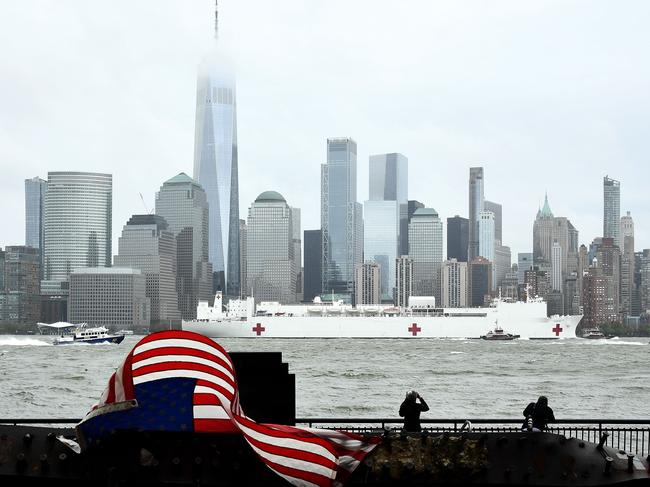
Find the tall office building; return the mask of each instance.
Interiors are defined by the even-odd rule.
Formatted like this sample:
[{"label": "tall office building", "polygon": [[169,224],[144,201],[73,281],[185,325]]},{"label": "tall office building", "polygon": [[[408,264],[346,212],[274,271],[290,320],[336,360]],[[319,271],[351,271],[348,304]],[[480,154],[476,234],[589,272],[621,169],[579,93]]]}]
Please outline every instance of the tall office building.
[{"label": "tall office building", "polygon": [[276,301],[286,304],[296,303],[296,274],[294,253],[292,208],[288,204],[282,195],[274,191],[265,191],[259,195],[249,208],[247,223],[247,280],[256,301]]},{"label": "tall office building", "polygon": [[380,304],[381,302],[380,284],[381,278],[381,267],[375,262],[369,261],[357,266],[355,273],[355,301],[357,305]]},{"label": "tall office building", "polygon": [[403,308],[408,306],[409,297],[413,294],[413,260],[404,254],[396,259],[396,273],[395,296],[395,305],[398,307]]},{"label": "tall office building", "polygon": [[43,251],[44,207],[45,195],[47,191],[47,182],[38,177],[25,180],[25,245],[34,248],[39,249],[39,258],[41,277],[43,277]]},{"label": "tall office building", "polygon": [[469,186],[469,229],[468,260],[472,260],[479,255],[479,218],[480,214],[484,209],[484,176],[482,167],[470,167]]},{"label": "tall office building", "polygon": [[296,302],[300,302],[303,300],[302,271],[302,252],[301,229],[301,209],[294,207],[291,208],[292,222],[292,244],[294,248],[293,252],[294,262],[294,267],[296,275]]},{"label": "tall office building", "polygon": [[595,265],[591,266],[583,279],[584,292],[583,303],[583,310],[584,312],[583,325],[587,327],[600,325],[617,321],[618,316],[614,302],[614,298],[609,294],[610,280],[603,272],[602,268],[598,266],[597,257],[594,261]]},{"label": "tall office building", "polygon": [[559,243],[555,241],[552,246],[551,255],[551,286],[553,291],[562,291],[563,278],[562,275],[562,249]]},{"label": "tall office building", "polygon": [[[408,207],[407,214],[407,221],[409,224],[413,215],[417,209],[424,208],[425,206],[424,204],[416,200],[409,200],[408,202],[407,209]],[[408,255],[408,231],[407,233],[407,252],[404,252],[403,255]]]},{"label": "tall office building", "polygon": [[518,268],[517,264],[512,264],[511,268],[506,274],[501,283],[499,288],[501,296],[505,299],[509,299],[513,301],[517,301],[520,300],[520,289],[518,279]]},{"label": "tall office building", "polygon": [[634,280],[635,268],[634,235],[634,223],[629,210],[626,215],[621,217],[621,224],[620,237],[622,242],[621,255],[621,315],[623,319],[629,316],[638,316],[633,313],[633,302],[635,299],[635,291]]},{"label": "tall office building", "polygon": [[578,231],[566,217],[555,217],[550,208],[546,194],[543,208],[538,210],[533,227],[533,256],[534,264],[540,266],[549,265],[552,273],[553,261],[552,251],[554,243],[558,243],[561,250],[561,258],[554,261],[560,266],[559,273],[562,284],[566,278],[575,273],[577,274],[579,235]]},{"label": "tall office building", "polygon": [[588,252],[587,247],[582,243],[579,248],[578,255],[577,275],[576,292],[579,298],[579,307],[584,305],[583,279],[588,270],[589,266]]},{"label": "tall office building", "polygon": [[455,259],[460,262],[467,262],[468,252],[469,224],[469,220],[457,215],[456,216],[447,218],[447,260]]},{"label": "tall office building", "polygon": [[532,269],[533,265],[533,253],[518,253],[518,265],[517,272],[518,284],[524,284],[524,275],[525,271]]},{"label": "tall office building", "polygon": [[620,224],[620,234],[623,245],[621,249],[622,253],[625,253],[631,250],[633,253],[634,249],[634,222],[630,211],[627,211],[625,215],[621,217]]},{"label": "tall office building", "polygon": [[533,268],[525,272],[525,282],[524,282],[527,298],[539,297],[547,300],[548,295],[551,291],[551,280],[549,267],[534,266]]},{"label": "tall office building", "polygon": [[250,297],[250,290],[247,281],[247,241],[247,225],[245,219],[240,219],[239,231],[240,249],[240,294],[242,298]]},{"label": "tall office building", "polygon": [[502,245],[496,245],[494,254],[493,271],[494,289],[497,290],[503,285],[503,281],[505,280],[507,275],[512,270],[511,263],[512,257],[510,247]]},{"label": "tall office building", "polygon": [[467,306],[468,283],[467,274],[467,262],[460,262],[455,259],[451,259],[443,262],[442,273],[442,306],[446,308],[458,308]]},{"label": "tall office building", "polygon": [[67,284],[69,276],[74,269],[85,267],[110,266],[112,258],[112,176],[108,174],[81,172],[48,172],[48,188],[45,195],[44,214],[43,256],[43,281],[40,293],[48,295],[67,295]]},{"label": "tall office building", "polygon": [[136,269],[140,270],[145,279],[145,293],[150,302],[150,308],[151,330],[170,329],[176,324],[180,323],[181,317],[178,305],[178,295],[176,291],[177,265],[177,254],[176,239],[173,232],[168,229],[168,225],[164,218],[158,215],[147,214],[143,215],[133,215],[124,226],[118,242],[118,254],[114,258],[114,266]]},{"label": "tall office building", "polygon": [[395,281],[395,263],[397,256],[407,252],[408,244],[408,202],[407,198],[408,170],[408,161],[406,157],[398,153],[371,155],[369,161],[369,200],[364,203],[364,258],[376,262],[381,267],[381,301],[389,302],[393,300],[393,289]]},{"label": "tall office building", "polygon": [[395,263],[398,255],[399,241],[399,204],[395,201],[364,201],[364,259],[373,261],[381,267],[381,301],[393,301],[393,287],[395,283]]},{"label": "tall office building", "polygon": [[408,200],[408,221],[410,222],[411,219],[413,215],[417,209],[424,208],[425,206],[424,204],[416,200]]},{"label": "tall office building", "polygon": [[150,321],[150,301],[146,294],[146,279],[140,270],[136,269],[115,267],[111,268],[101,267],[75,269],[70,277],[70,288],[69,319],[70,323],[86,323],[91,326],[104,326],[112,330],[128,329],[134,331],[145,332],[149,330]]},{"label": "tall office building", "polygon": [[638,269],[638,276],[637,287],[639,295],[639,304],[641,313],[650,313],[650,249],[644,249],[642,252],[638,252],[638,265],[636,266]]},{"label": "tall office building", "polygon": [[594,260],[597,261],[597,266],[607,280],[607,295],[612,301],[612,313],[618,317],[620,310],[620,288],[621,270],[620,266],[621,260],[620,250],[614,243],[614,238],[603,237],[602,243],[599,247]]},{"label": "tall office building", "polygon": [[38,249],[28,246],[7,246],[4,251],[0,249],[0,322],[18,325],[35,325],[40,319],[40,258]]},{"label": "tall office building", "polygon": [[502,225],[503,227],[502,218],[502,205],[491,201],[485,200],[484,203],[484,210],[492,212],[494,215],[494,222],[495,229],[494,233],[495,239],[495,245],[502,245]]},{"label": "tall office building", "polygon": [[563,294],[564,308],[563,313],[559,313],[557,314],[572,315],[576,315],[580,314],[580,295],[578,291],[578,282],[577,275],[574,274],[566,278],[564,282],[564,296]]},{"label": "tall office building", "polygon": [[322,260],[322,233],[320,229],[317,230],[304,230],[304,285],[303,300],[310,303],[316,296],[320,296],[322,289],[322,274],[321,270]]},{"label": "tall office building", "polygon": [[620,237],[620,182],[605,176],[603,180],[604,212],[603,215],[603,238],[613,238],[613,244],[620,248],[622,243]]},{"label": "tall office building", "polygon": [[217,45],[218,19],[215,11],[215,45],[198,68],[197,83],[194,159],[193,177],[204,189],[209,207],[209,259],[213,268],[213,278],[212,291],[221,290],[228,296],[236,297],[240,296],[240,267],[238,172],[238,161],[235,76],[230,62]]},{"label": "tall office building", "polygon": [[322,289],[324,293],[336,294],[339,298],[349,302],[353,301],[354,287],[354,273],[356,266],[362,262],[363,252],[363,225],[362,208],[357,199],[357,146],[355,141],[350,138],[333,138],[327,140],[327,163],[321,165],[321,218],[322,240]]},{"label": "tall office building", "polygon": [[443,228],[437,212],[431,208],[423,208],[416,210],[409,224],[409,256],[413,262],[413,295],[420,296],[436,296],[436,302],[441,302],[441,290],[440,275],[443,257]]},{"label": "tall office building", "polygon": [[492,287],[492,262],[480,256],[472,260],[468,265],[468,303],[470,307],[480,307],[484,306],[486,297],[491,294]]},{"label": "tall office building", "polygon": [[168,230],[172,232],[176,238],[177,261],[176,268],[176,289],[178,297],[178,306],[183,319],[195,319],[198,301],[213,301],[212,266],[208,257],[209,240],[208,233],[209,210],[206,195],[202,187],[185,173],[181,173],[165,182],[156,195],[156,214],[164,218],[168,225]]},{"label": "tall office building", "polygon": [[388,153],[390,154],[371,155],[369,159],[369,201],[396,201],[398,210],[398,238],[399,246],[397,255],[407,254],[408,247],[408,159],[400,153]]},{"label": "tall office building", "polygon": [[483,211],[479,213],[479,225],[478,227],[479,243],[478,255],[494,263],[495,255],[495,237],[494,239],[495,225],[494,214],[490,211]]}]

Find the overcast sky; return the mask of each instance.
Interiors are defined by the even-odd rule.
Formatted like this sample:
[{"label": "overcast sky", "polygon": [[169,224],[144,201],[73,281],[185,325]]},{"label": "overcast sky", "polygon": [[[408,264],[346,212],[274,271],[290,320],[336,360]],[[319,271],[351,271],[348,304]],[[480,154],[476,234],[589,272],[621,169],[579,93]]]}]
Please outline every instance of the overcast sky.
[{"label": "overcast sky", "polygon": [[[650,247],[650,1],[390,1],[220,0],[220,42],[229,49],[237,65],[240,214],[244,219],[250,204],[261,191],[272,189],[282,193],[290,205],[302,208],[303,229],[320,228],[320,166],[326,159],[326,137],[350,136],[358,142],[358,191],[360,203],[368,197],[368,155],[399,151],[409,158],[409,197],[436,209],[442,218],[468,214],[468,167],[484,165],[486,198],[503,204],[503,241],[514,253],[531,249],[533,219],[547,189],[553,213],[570,218],[586,244],[602,233],[602,179],[605,174],[621,181],[621,212],[631,211],[636,225],[636,248]],[[182,171],[192,176],[196,75],[197,65],[210,47],[213,34],[213,2],[209,0],[20,1],[0,0],[0,209],[0,246],[24,243],[24,179],[63,169],[113,173],[113,224],[114,254],[122,227],[131,214],[145,212],[139,192],[153,209],[155,193],[163,181]]]}]

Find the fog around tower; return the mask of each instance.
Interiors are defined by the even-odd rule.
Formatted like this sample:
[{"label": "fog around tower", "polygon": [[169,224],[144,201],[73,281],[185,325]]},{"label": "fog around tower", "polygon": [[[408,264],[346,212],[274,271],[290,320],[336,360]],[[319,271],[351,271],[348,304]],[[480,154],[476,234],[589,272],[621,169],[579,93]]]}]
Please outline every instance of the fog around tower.
[{"label": "fog around tower", "polygon": [[[603,203],[602,178],[606,175],[621,181],[621,215],[630,210],[635,221],[636,248],[650,247],[650,200],[647,196],[650,153],[647,143],[650,112],[650,67],[647,62],[649,2],[565,1],[442,2],[221,0],[219,44],[236,61],[240,215],[243,219],[255,197],[267,189],[280,192],[290,205],[301,208],[303,230],[320,227],[320,166],[326,159],[326,138],[350,135],[358,144],[358,201],[368,198],[368,155],[399,151],[409,159],[409,197],[436,209],[442,218],[468,214],[467,184],[470,165],[485,167],[485,198],[503,205],[503,240],[515,254],[532,249],[532,223],[547,190],[553,214],[569,218],[579,231],[582,244],[602,234]],[[122,227],[132,214],[146,212],[138,193],[142,193],[149,209],[154,207],[154,194],[163,182],[182,171],[192,175],[197,69],[213,45],[213,1],[167,2],[110,2],[74,1],[53,3],[3,2],[0,6],[0,109],[0,204],[4,209],[0,246],[24,242],[24,179],[62,169],[113,173],[113,248]]]}]

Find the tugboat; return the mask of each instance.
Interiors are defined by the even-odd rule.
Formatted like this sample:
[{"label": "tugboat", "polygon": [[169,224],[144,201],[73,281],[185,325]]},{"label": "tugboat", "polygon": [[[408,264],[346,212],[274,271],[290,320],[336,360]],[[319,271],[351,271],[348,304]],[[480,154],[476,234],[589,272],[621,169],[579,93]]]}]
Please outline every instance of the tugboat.
[{"label": "tugboat", "polygon": [[614,337],[611,335],[606,335],[603,333],[597,328],[588,328],[583,330],[582,334],[582,338],[589,339],[610,339]]},{"label": "tugboat", "polygon": [[480,336],[480,339],[487,340],[501,341],[505,341],[514,340],[520,338],[520,335],[516,334],[505,333],[502,328],[496,325],[494,330],[491,330],[485,335]]},{"label": "tugboat", "polygon": [[71,333],[69,334],[63,334],[55,339],[53,343],[55,345],[61,345],[85,343],[93,344],[102,343],[109,343],[120,344],[124,339],[124,334],[108,334],[109,330],[104,326],[88,328],[85,324],[82,324]]}]

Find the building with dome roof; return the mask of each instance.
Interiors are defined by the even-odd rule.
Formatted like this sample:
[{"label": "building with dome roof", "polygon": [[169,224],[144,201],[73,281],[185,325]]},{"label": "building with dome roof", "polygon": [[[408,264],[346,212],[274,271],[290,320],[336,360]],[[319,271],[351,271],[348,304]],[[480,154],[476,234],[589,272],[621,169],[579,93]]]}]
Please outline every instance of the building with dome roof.
[{"label": "building with dome roof", "polygon": [[176,290],[178,297],[178,307],[183,319],[195,319],[198,301],[213,301],[212,285],[212,266],[209,261],[208,244],[208,226],[209,210],[206,195],[201,185],[184,173],[180,173],[163,184],[156,196],[155,213],[163,218],[168,225],[168,230],[173,233],[176,239]]},{"label": "building with dome roof", "polygon": [[245,294],[255,298],[256,302],[267,301],[275,301],[285,304],[296,303],[296,276],[299,271],[296,267],[294,236],[294,222],[293,211],[281,194],[275,191],[263,191],[249,207],[248,214],[246,237],[246,287]]}]

